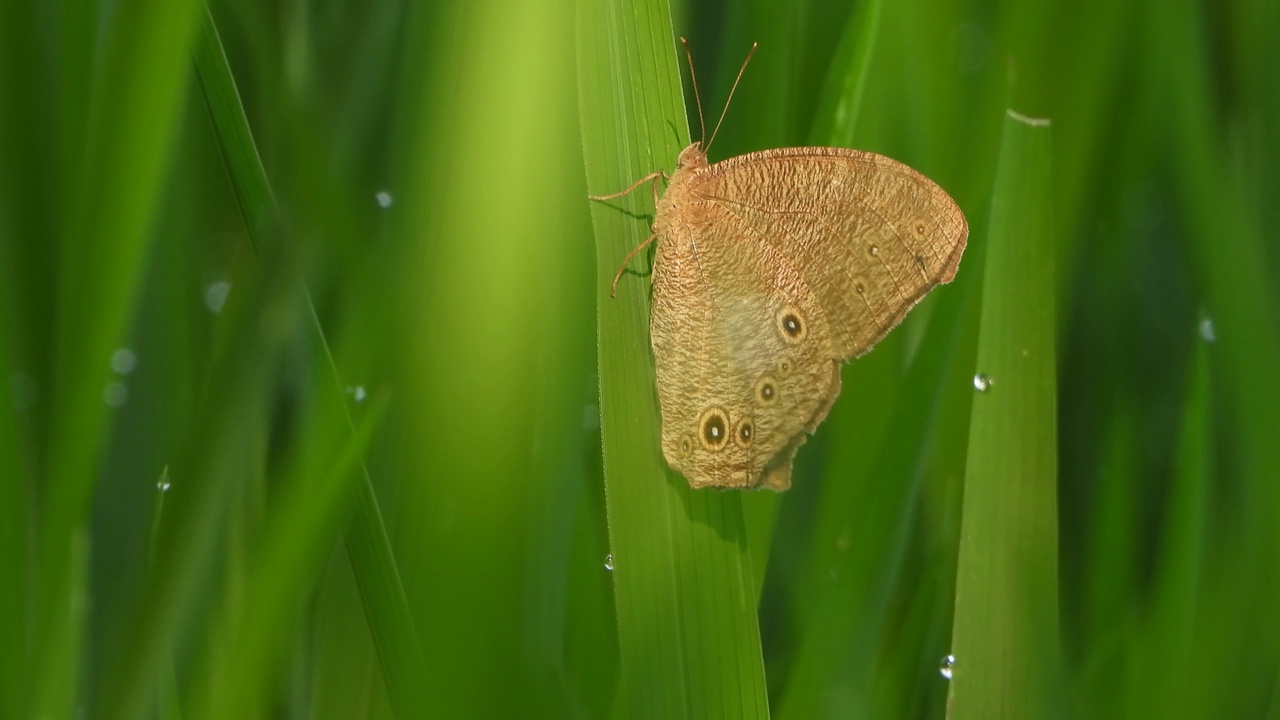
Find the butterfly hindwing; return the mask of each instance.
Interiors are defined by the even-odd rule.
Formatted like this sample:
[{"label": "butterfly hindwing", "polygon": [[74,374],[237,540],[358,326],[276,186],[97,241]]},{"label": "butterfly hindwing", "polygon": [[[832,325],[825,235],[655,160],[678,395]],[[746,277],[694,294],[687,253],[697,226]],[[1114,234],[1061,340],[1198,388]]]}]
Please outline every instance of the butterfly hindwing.
[{"label": "butterfly hindwing", "polygon": [[825,310],[793,263],[772,244],[758,237],[755,229],[717,203],[690,202],[665,217],[654,267],[651,331],[662,412],[664,453],[671,465],[682,472],[693,486],[756,487],[764,485],[783,490],[789,482],[790,460],[798,447],[825,415],[839,389],[838,365]]}]

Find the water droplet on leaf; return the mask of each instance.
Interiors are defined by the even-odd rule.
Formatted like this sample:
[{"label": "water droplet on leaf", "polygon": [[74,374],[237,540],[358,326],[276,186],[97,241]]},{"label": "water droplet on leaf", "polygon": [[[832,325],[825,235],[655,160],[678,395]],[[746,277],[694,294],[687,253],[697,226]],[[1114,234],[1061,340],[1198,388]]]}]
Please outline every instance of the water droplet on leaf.
[{"label": "water droplet on leaf", "polygon": [[954,672],[956,660],[955,655],[949,654],[942,659],[939,670],[942,677],[947,680],[952,679]]}]

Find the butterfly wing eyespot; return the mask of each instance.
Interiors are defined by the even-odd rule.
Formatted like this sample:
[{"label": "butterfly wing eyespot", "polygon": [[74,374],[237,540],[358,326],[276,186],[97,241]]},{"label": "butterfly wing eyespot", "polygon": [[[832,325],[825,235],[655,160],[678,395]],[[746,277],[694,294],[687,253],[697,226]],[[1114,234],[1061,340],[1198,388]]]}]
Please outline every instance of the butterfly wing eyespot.
[{"label": "butterfly wing eyespot", "polygon": [[754,387],[753,396],[756,402],[762,405],[767,406],[777,403],[780,397],[780,390],[776,381],[770,375],[764,375],[757,380]]},{"label": "butterfly wing eyespot", "polygon": [[808,323],[799,310],[792,306],[786,305],[778,310],[775,317],[777,328],[783,339],[789,343],[801,343],[808,335]]},{"label": "butterfly wing eyespot", "polygon": [[717,407],[712,407],[703,412],[698,423],[698,438],[703,448],[711,452],[717,452],[725,446],[729,436],[730,423],[726,414],[723,410]]},{"label": "butterfly wing eyespot", "polygon": [[692,434],[687,434],[682,436],[679,443],[679,455],[682,457],[686,457],[691,454],[694,442]]},{"label": "butterfly wing eyespot", "polygon": [[735,434],[735,438],[740,445],[744,447],[750,446],[755,436],[755,426],[750,416],[746,416],[738,422]]}]

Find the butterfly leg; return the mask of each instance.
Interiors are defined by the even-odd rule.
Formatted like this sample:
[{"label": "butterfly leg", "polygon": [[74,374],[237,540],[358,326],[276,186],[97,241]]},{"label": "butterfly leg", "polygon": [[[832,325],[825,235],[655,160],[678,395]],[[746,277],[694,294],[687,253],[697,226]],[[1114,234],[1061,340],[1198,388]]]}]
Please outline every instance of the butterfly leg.
[{"label": "butterfly leg", "polygon": [[596,201],[605,201],[621,197],[630,193],[640,186],[647,182],[653,182],[653,193],[655,205],[658,197],[657,182],[659,178],[665,181],[669,179],[664,171],[658,170],[643,177],[624,190],[613,194],[598,196],[593,196],[589,195],[588,199]]},{"label": "butterfly leg", "polygon": [[611,287],[611,297],[616,297],[617,286],[627,266],[637,253],[652,243],[657,236],[657,233],[653,233],[642,243],[634,249],[627,255],[618,271],[613,279]]}]

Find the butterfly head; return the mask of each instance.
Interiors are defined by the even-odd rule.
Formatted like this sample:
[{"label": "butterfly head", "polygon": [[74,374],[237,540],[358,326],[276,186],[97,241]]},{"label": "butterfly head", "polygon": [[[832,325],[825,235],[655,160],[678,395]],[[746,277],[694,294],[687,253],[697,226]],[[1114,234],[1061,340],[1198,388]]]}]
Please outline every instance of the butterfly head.
[{"label": "butterfly head", "polygon": [[706,154],[702,147],[701,141],[695,141],[682,150],[678,156],[677,161],[677,170],[686,170],[704,167],[708,165]]}]

